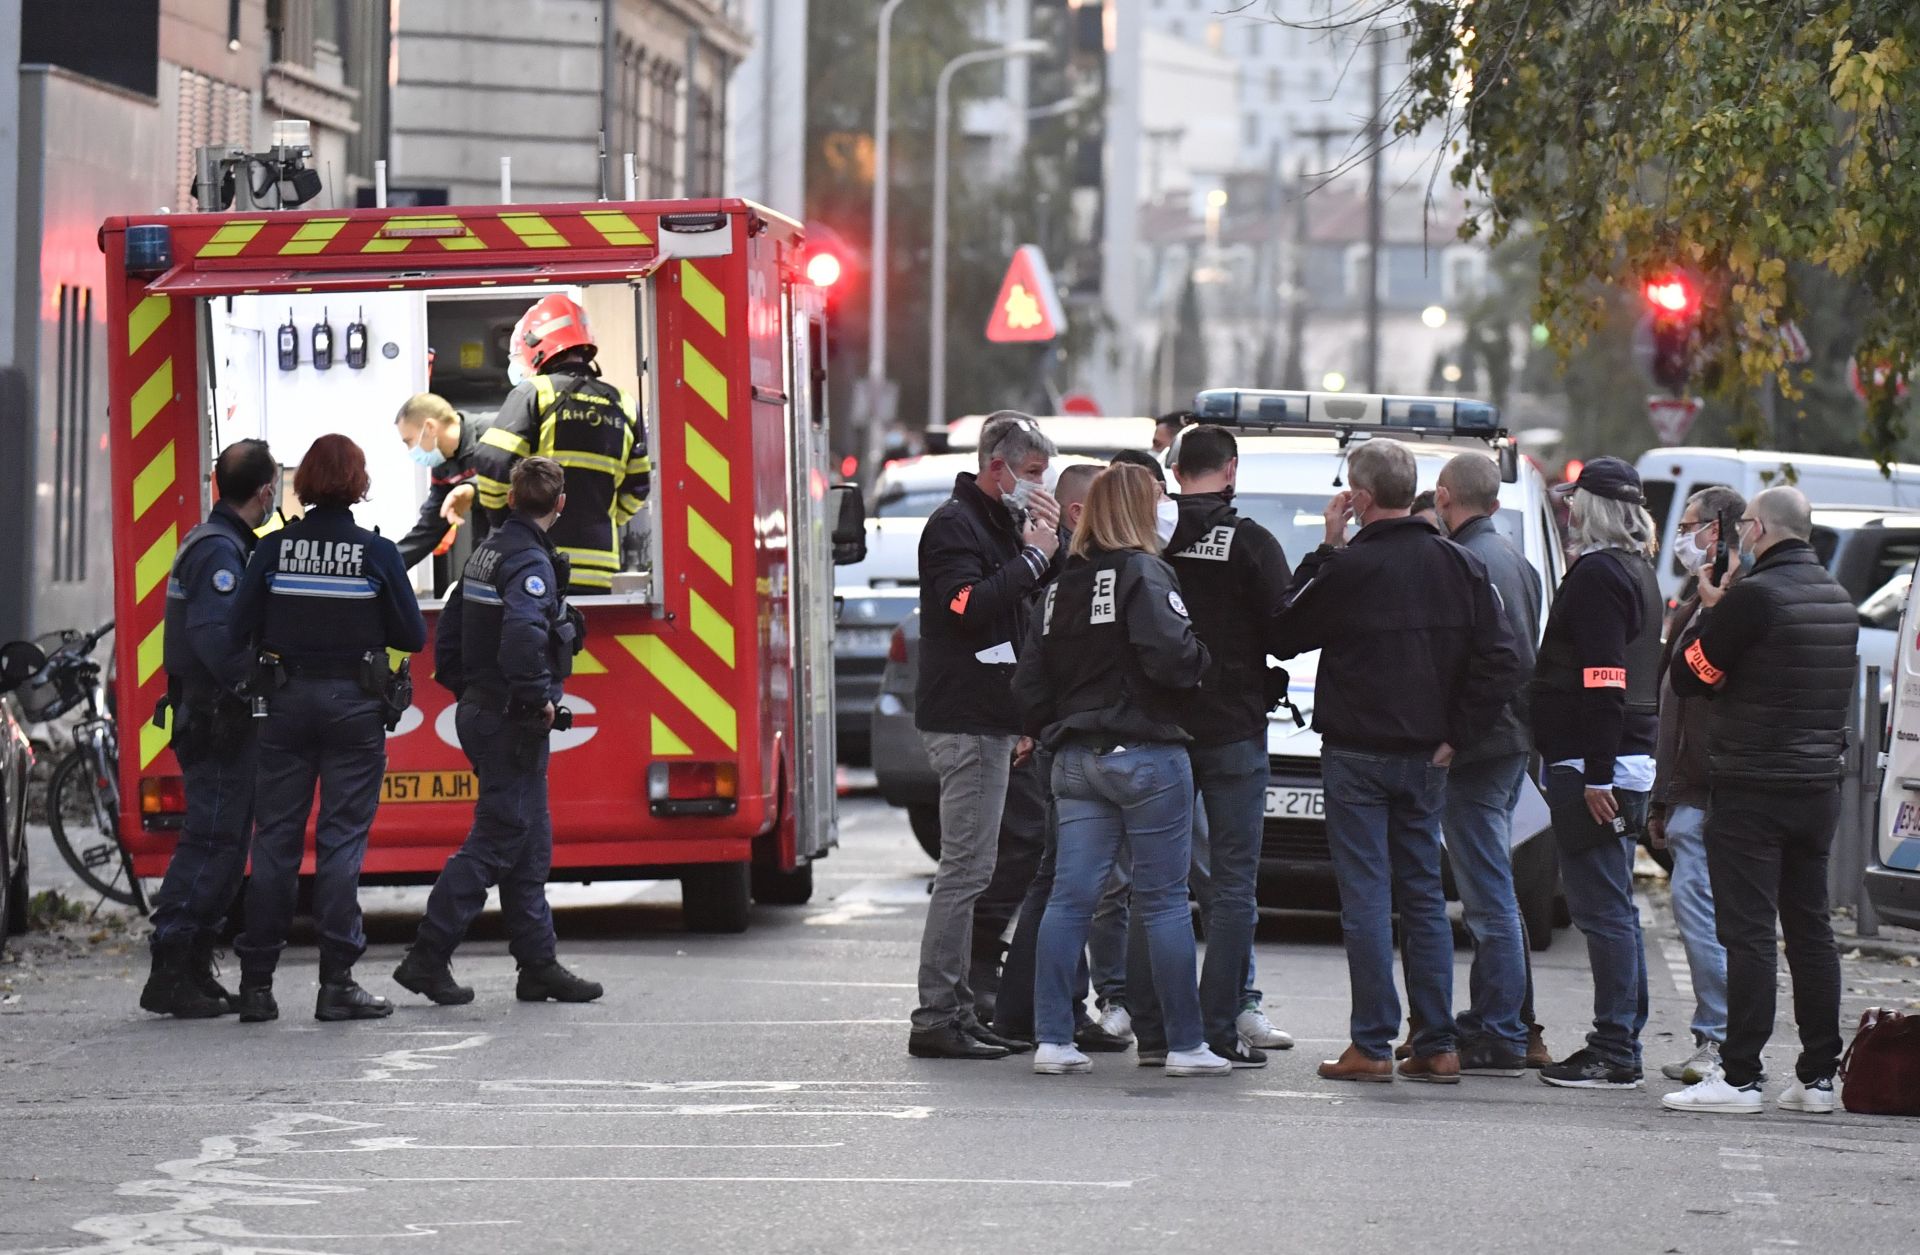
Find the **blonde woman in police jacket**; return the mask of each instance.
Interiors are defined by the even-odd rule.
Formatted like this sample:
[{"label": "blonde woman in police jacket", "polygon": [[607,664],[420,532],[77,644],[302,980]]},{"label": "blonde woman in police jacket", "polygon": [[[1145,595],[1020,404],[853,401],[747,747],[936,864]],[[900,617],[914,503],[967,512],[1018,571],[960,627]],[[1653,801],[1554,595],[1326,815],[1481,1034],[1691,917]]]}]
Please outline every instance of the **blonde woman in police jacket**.
[{"label": "blonde woman in police jacket", "polygon": [[1204,1040],[1195,976],[1196,952],[1186,899],[1195,793],[1179,709],[1208,666],[1208,652],[1195,636],[1173,570],[1160,558],[1154,518],[1160,491],[1145,470],[1125,464],[1112,466],[1093,482],[1065,572],[1047,592],[1038,619],[1031,625],[1012,686],[1028,731],[1054,753],[1052,783],[1058,814],[1057,866],[1053,889],[1040,929],[1035,987],[1036,1073],[1087,1073],[1091,1063],[1074,1045],[1074,989],[1091,919],[1124,842],[1133,860],[1133,910],[1142,918],[1170,1048],[1164,1062],[1169,1076],[1226,1075],[1232,1065],[1209,1050]]}]

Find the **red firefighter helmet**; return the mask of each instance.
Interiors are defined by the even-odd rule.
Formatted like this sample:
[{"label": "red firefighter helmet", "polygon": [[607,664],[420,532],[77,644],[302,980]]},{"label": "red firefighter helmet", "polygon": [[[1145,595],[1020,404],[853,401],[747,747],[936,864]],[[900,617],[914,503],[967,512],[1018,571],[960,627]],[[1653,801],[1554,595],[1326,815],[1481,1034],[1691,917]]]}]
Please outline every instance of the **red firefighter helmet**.
[{"label": "red firefighter helmet", "polygon": [[568,349],[585,348],[590,360],[596,351],[584,309],[576,302],[563,294],[555,294],[543,298],[529,310],[516,330],[517,337],[526,347],[527,359],[534,370],[539,371],[554,357]]}]

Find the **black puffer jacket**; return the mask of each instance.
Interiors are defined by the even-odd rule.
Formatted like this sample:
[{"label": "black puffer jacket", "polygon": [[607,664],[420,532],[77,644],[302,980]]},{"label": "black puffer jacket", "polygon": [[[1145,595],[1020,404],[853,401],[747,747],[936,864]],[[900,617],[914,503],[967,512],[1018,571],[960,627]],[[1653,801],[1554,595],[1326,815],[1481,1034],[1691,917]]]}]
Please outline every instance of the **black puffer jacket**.
[{"label": "black puffer jacket", "polygon": [[1239,516],[1226,493],[1186,494],[1178,498],[1179,518],[1165,555],[1179,579],[1179,588],[1191,614],[1194,631],[1213,657],[1199,690],[1190,695],[1180,722],[1197,745],[1217,745],[1264,736],[1270,707],[1266,659],[1271,623],[1283,606],[1291,574],[1279,541],[1258,522]]},{"label": "black puffer jacket", "polygon": [[1670,675],[1679,695],[1709,694],[1714,698],[1707,740],[1709,774],[1714,787],[1731,784],[1750,790],[1787,790],[1834,783],[1841,775],[1847,740],[1847,707],[1858,666],[1858,611],[1845,590],[1830,576],[1806,541],[1788,540],[1769,548],[1713,609],[1700,614],[1697,631],[1676,645]]}]

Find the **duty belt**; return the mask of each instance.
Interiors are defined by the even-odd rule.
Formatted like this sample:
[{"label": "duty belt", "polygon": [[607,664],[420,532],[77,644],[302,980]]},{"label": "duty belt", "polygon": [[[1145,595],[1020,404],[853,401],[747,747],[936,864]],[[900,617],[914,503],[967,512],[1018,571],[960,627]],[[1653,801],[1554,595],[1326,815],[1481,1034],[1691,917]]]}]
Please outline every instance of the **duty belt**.
[{"label": "duty belt", "polygon": [[281,666],[289,677],[359,680],[361,661],[357,658],[325,658],[299,659],[283,657]]}]

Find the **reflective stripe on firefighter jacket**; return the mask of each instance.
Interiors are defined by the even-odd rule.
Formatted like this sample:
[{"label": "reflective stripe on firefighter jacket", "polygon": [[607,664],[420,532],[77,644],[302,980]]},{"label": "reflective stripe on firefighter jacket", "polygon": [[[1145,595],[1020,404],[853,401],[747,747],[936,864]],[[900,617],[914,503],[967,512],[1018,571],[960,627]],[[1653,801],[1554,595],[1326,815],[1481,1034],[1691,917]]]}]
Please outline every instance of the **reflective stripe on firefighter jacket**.
[{"label": "reflective stripe on firefighter jacket", "polygon": [[620,540],[625,524],[641,509],[649,494],[651,464],[633,393],[570,366],[559,373],[536,375],[511,393],[474,452],[478,500],[496,526],[505,521],[512,466],[522,457],[538,455],[558,461],[565,473],[566,510],[548,534],[555,548],[572,562],[569,592],[609,592],[613,574],[621,569]]}]

